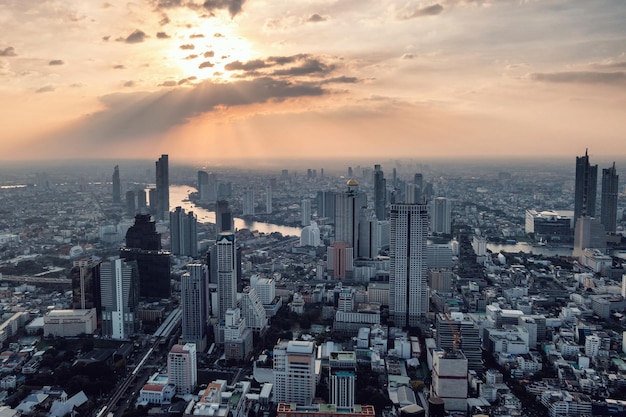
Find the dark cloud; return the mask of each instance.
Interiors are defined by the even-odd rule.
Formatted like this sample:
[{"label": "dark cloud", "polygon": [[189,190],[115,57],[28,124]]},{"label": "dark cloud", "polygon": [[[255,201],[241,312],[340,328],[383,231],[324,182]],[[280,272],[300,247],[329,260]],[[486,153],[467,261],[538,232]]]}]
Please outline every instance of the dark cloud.
[{"label": "dark cloud", "polygon": [[210,68],[214,66],[214,64],[209,61],[204,61],[206,62],[202,62],[199,66],[199,69],[208,68]]},{"label": "dark cloud", "polygon": [[124,82],[123,86],[127,88],[133,87],[135,86],[135,82],[131,80]]},{"label": "dark cloud", "polygon": [[626,69],[626,61],[612,61],[608,62],[596,63],[592,64],[593,69],[594,68],[601,69]]},{"label": "dark cloud", "polygon": [[162,19],[159,21],[159,25],[162,26],[164,26],[170,23],[170,19],[167,15],[163,15]]},{"label": "dark cloud", "polygon": [[113,69],[125,69],[125,66],[120,64],[116,65],[115,66],[114,64]]},{"label": "dark cloud", "polygon": [[315,74],[318,75],[324,75],[329,73],[335,69],[335,66],[326,64],[317,59],[310,58],[300,65],[288,68],[282,69],[278,69],[272,72],[272,75],[279,76],[298,76]]},{"label": "dark cloud", "polygon": [[626,83],[626,72],[605,72],[583,71],[567,71],[565,72],[539,73],[531,73],[530,78],[535,81],[558,83],[569,83],[592,84],[621,84]]},{"label": "dark cloud", "polygon": [[183,5],[183,1],[181,0],[157,0],[155,6],[158,8],[168,8],[179,7]]},{"label": "dark cloud", "polygon": [[408,60],[416,58],[414,57],[416,56],[412,53],[406,53],[402,55],[401,58],[402,59]]},{"label": "dark cloud", "polygon": [[312,15],[306,20],[309,22],[314,22],[314,23],[318,22],[322,22],[328,20],[317,13]]},{"label": "dark cloud", "polygon": [[107,41],[109,41],[110,37],[110,35],[102,37],[102,40],[106,42]]},{"label": "dark cloud", "polygon": [[63,60],[55,59],[57,60],[53,60],[49,61],[48,65],[53,66],[57,66],[64,65],[64,61]]},{"label": "dark cloud", "polygon": [[157,32],[156,37],[159,39],[167,39],[171,37],[165,32]]},{"label": "dark cloud", "polygon": [[195,45],[191,44],[182,44],[184,45],[180,45],[180,49],[185,50],[191,50],[195,49]]},{"label": "dark cloud", "polygon": [[189,82],[197,79],[197,77],[195,76],[192,76],[185,78],[178,81],[178,85],[181,85],[189,83]]},{"label": "dark cloud", "polygon": [[36,90],[36,93],[42,93],[51,92],[55,91],[55,88],[52,86],[45,86]]},{"label": "dark cloud", "polygon": [[0,56],[5,57],[12,57],[17,56],[17,53],[15,51],[14,47],[10,47],[10,46],[3,49],[0,49]]},{"label": "dark cloud", "polygon": [[178,82],[169,80],[171,81],[165,81],[158,85],[158,86],[169,87],[174,87],[178,85]]},{"label": "dark cloud", "polygon": [[197,58],[199,56],[196,54],[193,54],[189,55],[184,58],[185,60],[189,60]]},{"label": "dark cloud", "polygon": [[205,58],[209,58],[214,57],[215,54],[214,51],[208,51],[203,54],[203,55]]},{"label": "dark cloud", "polygon": [[231,71],[237,70],[248,71],[252,71],[268,67],[268,64],[264,61],[260,59],[248,61],[246,62],[236,61],[226,64],[224,68]]},{"label": "dark cloud", "polygon": [[[114,93],[100,98],[104,110],[84,117],[76,122],[71,129],[60,132],[56,138],[50,138],[51,148],[60,152],[72,149],[79,153],[88,150],[95,152],[109,148],[114,144],[129,144],[150,139],[169,131],[173,128],[186,124],[192,118],[225,108],[272,102],[279,102],[293,98],[322,96],[329,93],[321,84],[292,82],[265,77],[252,80],[242,80],[230,83],[214,83],[206,81],[184,87],[161,89],[154,92],[142,92]],[[173,86],[178,81],[167,81],[162,86]]]},{"label": "dark cloud", "polygon": [[227,9],[231,17],[232,18],[242,11],[245,0],[206,0],[202,6],[210,12],[222,9]]},{"label": "dark cloud", "polygon": [[355,77],[342,76],[328,79],[322,81],[322,84],[337,83],[357,83],[361,80]]},{"label": "dark cloud", "polygon": [[216,33],[215,32],[214,37],[219,38],[223,38],[224,36],[224,35],[220,33]]},{"label": "dark cloud", "polygon": [[191,34],[189,38],[192,39],[203,38],[206,37],[202,34]]},{"label": "dark cloud", "polygon": [[437,3],[429,6],[418,8],[412,11],[405,12],[399,16],[402,19],[410,19],[420,17],[429,16],[433,16],[441,14],[445,8],[441,4]]},{"label": "dark cloud", "polygon": [[146,38],[147,36],[143,31],[139,30],[136,30],[133,32],[125,38],[121,39],[125,42],[128,43],[139,43],[143,42]]},{"label": "dark cloud", "polygon": [[310,55],[306,54],[296,54],[298,55],[286,56],[272,56],[268,58],[268,61],[279,65],[284,65],[295,62],[305,59],[309,58]]}]

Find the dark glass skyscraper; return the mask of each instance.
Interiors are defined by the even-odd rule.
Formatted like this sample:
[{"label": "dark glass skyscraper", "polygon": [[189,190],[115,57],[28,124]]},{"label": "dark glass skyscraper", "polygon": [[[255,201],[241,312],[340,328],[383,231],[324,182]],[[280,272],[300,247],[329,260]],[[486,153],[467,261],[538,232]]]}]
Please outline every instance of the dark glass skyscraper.
[{"label": "dark glass skyscraper", "polygon": [[585,155],[576,158],[575,198],[574,213],[574,224],[582,214],[591,217],[595,217],[596,213],[597,174],[597,165],[590,166],[587,150]]},{"label": "dark glass skyscraper", "polygon": [[114,172],[112,176],[112,191],[113,203],[116,204],[121,204],[121,187],[119,169],[118,165],[117,164],[114,168]]},{"label": "dark glass skyscraper", "polygon": [[602,169],[601,219],[601,223],[604,225],[606,233],[616,233],[617,213],[618,191],[618,183],[619,177],[616,172],[615,163],[613,163],[613,167]]},{"label": "dark glass skyscraper", "polygon": [[194,257],[198,255],[197,240],[197,219],[193,212],[185,213],[185,210],[179,206],[172,212],[170,212],[170,230],[171,252],[175,255],[181,255]]},{"label": "dark glass skyscraper", "polygon": [[386,213],[386,182],[383,171],[381,169],[380,165],[375,165],[374,178],[374,203],[375,213],[378,220],[385,220],[387,216]]},{"label": "dark glass skyscraper", "polygon": [[155,215],[158,220],[164,220],[167,212],[169,214],[169,172],[168,155],[164,153],[156,162],[156,204],[155,206],[156,210]]}]

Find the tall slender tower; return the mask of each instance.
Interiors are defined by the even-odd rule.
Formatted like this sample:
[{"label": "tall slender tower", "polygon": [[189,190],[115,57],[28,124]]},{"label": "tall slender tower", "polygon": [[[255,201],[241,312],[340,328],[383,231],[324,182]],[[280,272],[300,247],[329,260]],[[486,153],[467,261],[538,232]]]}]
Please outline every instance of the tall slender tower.
[{"label": "tall slender tower", "polygon": [[397,326],[416,326],[425,319],[428,310],[426,250],[428,225],[428,206],[424,204],[395,204],[391,206],[390,229],[390,314]]},{"label": "tall slender tower", "polygon": [[575,198],[574,217],[574,224],[577,222],[579,217],[583,215],[591,217],[595,217],[596,213],[597,174],[597,165],[590,166],[588,154],[587,150],[584,156],[576,158]]},{"label": "tall slender tower", "polygon": [[367,195],[358,190],[358,181],[351,179],[346,182],[348,189],[342,193],[335,193],[335,233],[334,242],[346,242],[352,247],[358,246],[358,234],[361,208],[367,207]]},{"label": "tall slender tower", "polygon": [[384,220],[387,218],[386,207],[386,182],[383,171],[381,169],[380,165],[376,164],[374,174],[374,206],[376,218],[380,220]]},{"label": "tall slender tower", "polygon": [[113,204],[121,204],[121,187],[119,170],[119,166],[117,164],[114,168],[114,172],[112,176],[112,192]]},{"label": "tall slender tower", "polygon": [[613,166],[602,170],[601,218],[601,222],[604,226],[607,233],[616,233],[617,213],[618,191],[618,185],[619,177],[617,174],[615,166],[615,162],[613,162]]},{"label": "tall slender tower", "polygon": [[413,203],[421,203],[424,199],[424,187],[423,174],[419,173],[414,174],[413,189]]},{"label": "tall slender tower", "polygon": [[236,308],[237,274],[237,258],[235,240],[235,235],[231,232],[223,232],[218,235],[216,243],[216,260],[218,304],[218,321],[222,323],[225,319],[227,309]]},{"label": "tall slender tower", "polygon": [[243,215],[247,215],[254,216],[255,214],[255,196],[254,189],[246,187],[244,191],[242,204],[243,208]]},{"label": "tall slender tower", "polygon": [[216,216],[216,232],[218,236],[223,232],[234,231],[233,216],[227,200],[217,200],[215,216]]},{"label": "tall slender tower", "polygon": [[181,338],[184,343],[192,343],[196,344],[198,351],[203,352],[206,346],[207,310],[207,269],[205,265],[199,264],[190,264],[186,266],[189,271],[181,276],[181,294],[182,316],[182,331]]},{"label": "tall slender tower", "polygon": [[431,229],[433,233],[451,234],[451,205],[449,200],[444,197],[437,197],[431,201]]},{"label": "tall slender tower", "polygon": [[309,226],[311,222],[311,200],[307,198],[301,200],[301,225],[304,227]]},{"label": "tall slender tower", "polygon": [[169,170],[168,155],[164,153],[156,162],[156,197],[157,201],[156,208],[156,217],[160,220],[164,220],[166,215],[169,211]]},{"label": "tall slender tower", "polygon": [[197,173],[197,187],[199,198],[201,202],[205,202],[209,201],[209,174],[205,171],[199,170]]}]

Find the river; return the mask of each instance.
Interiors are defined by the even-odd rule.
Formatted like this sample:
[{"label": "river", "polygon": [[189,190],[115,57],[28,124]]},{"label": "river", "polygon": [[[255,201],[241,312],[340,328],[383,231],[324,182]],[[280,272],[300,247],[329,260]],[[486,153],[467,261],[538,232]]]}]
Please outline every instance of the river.
[{"label": "river", "polygon": [[[188,200],[189,194],[196,191],[194,187],[183,185],[170,185],[170,208],[172,209],[178,206],[182,207],[186,212],[193,211],[199,222],[207,223],[205,222],[215,223],[215,212],[195,205],[194,203]],[[285,236],[300,236],[301,232],[301,228],[287,226],[283,226],[270,223],[250,221],[240,218],[234,218],[234,225],[236,229],[244,229],[255,230],[267,234],[278,232]]]}]

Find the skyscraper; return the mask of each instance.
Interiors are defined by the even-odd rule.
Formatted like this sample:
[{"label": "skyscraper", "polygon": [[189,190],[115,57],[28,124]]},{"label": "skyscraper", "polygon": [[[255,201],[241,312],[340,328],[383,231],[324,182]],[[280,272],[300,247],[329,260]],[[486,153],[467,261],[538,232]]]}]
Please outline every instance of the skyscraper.
[{"label": "skyscraper", "polygon": [[217,235],[224,232],[234,231],[233,216],[227,200],[218,200],[216,206],[216,210],[215,214],[216,218],[216,231]]},{"label": "skyscraper", "polygon": [[114,168],[114,172],[112,176],[112,190],[113,204],[121,204],[121,187],[119,170],[119,166],[117,164]]},{"label": "skyscraper", "polygon": [[329,353],[329,389],[330,393],[329,397],[330,403],[339,407],[354,407],[355,391],[356,369],[356,355],[354,351],[338,351]]},{"label": "skyscraper", "polygon": [[619,176],[617,174],[614,162],[612,167],[603,169],[602,174],[601,215],[601,222],[604,226],[607,233],[616,233],[617,215],[618,189]]},{"label": "skyscraper", "polygon": [[302,227],[309,226],[311,222],[311,200],[309,199],[303,199],[301,202],[301,223]]},{"label": "skyscraper", "polygon": [[372,209],[365,208],[361,210],[359,225],[359,234],[357,254],[359,258],[372,259],[378,256],[380,247],[379,224],[377,217]]},{"label": "skyscraper", "polygon": [[169,170],[168,155],[164,153],[156,162],[156,203],[155,208],[156,210],[155,215],[158,220],[164,220],[169,212]]},{"label": "skyscraper", "polygon": [[335,231],[334,242],[346,242],[352,247],[357,246],[360,215],[361,209],[367,206],[367,195],[358,190],[358,181],[351,179],[346,182],[347,188],[346,192],[340,193],[335,193]]},{"label": "skyscraper", "polygon": [[574,210],[574,226],[578,219],[582,215],[595,217],[596,213],[597,174],[597,165],[590,166],[587,150],[583,157],[576,157],[575,199]]},{"label": "skyscraper", "polygon": [[201,170],[197,172],[197,187],[199,199],[202,202],[209,202],[209,176],[207,172]]},{"label": "skyscraper", "polygon": [[451,234],[451,203],[446,197],[438,197],[431,201],[431,214],[432,218],[431,225],[431,229],[433,233],[442,234]]},{"label": "skyscraper", "polygon": [[318,191],[316,199],[317,211],[317,218],[328,218],[333,221],[335,213],[334,205],[335,203],[335,193],[332,191]]},{"label": "skyscraper", "polygon": [[139,301],[139,276],[136,262],[117,258],[102,262],[100,269],[100,290],[102,309],[102,336],[114,339],[128,339],[138,328],[139,321],[136,315],[136,311]]},{"label": "skyscraper", "polygon": [[386,211],[386,182],[383,171],[381,169],[380,165],[376,164],[374,170],[374,206],[376,217],[381,220],[385,220],[387,216]]},{"label": "skyscraper", "polygon": [[315,395],[316,380],[315,369],[315,346],[314,342],[306,341],[291,341],[279,340],[273,351],[274,353],[273,361],[274,379],[274,401],[277,403],[292,403],[305,406],[311,405],[313,399]]},{"label": "skyscraper", "polygon": [[84,258],[73,262],[73,266],[70,271],[70,275],[72,282],[72,309],[87,309],[96,308],[98,319],[99,321],[101,317],[101,313],[100,278],[100,262],[92,260],[91,258]]},{"label": "skyscraper", "polygon": [[424,320],[428,309],[427,287],[426,282],[427,278],[426,253],[428,222],[428,206],[424,204],[395,204],[391,206],[390,227],[390,315],[393,319],[396,326],[415,326]]},{"label": "skyscraper", "polygon": [[192,211],[186,214],[184,209],[179,206],[172,212],[170,212],[170,232],[171,250],[172,254],[177,255],[191,256],[194,257],[198,255],[197,232],[197,219]]},{"label": "skyscraper", "polygon": [[201,264],[187,264],[188,272],[181,276],[181,295],[182,317],[182,331],[181,338],[184,343],[194,343],[199,351],[203,351],[206,347],[207,312],[207,267]]},{"label": "skyscraper", "polygon": [[421,173],[417,173],[414,175],[413,188],[413,202],[415,203],[419,203],[423,202],[424,198],[423,197],[424,187],[423,176]]},{"label": "skyscraper", "polygon": [[161,235],[156,230],[156,223],[151,218],[149,214],[136,214],[134,225],[130,227],[127,231],[125,239],[126,239],[126,248],[134,248],[146,250],[161,250]]},{"label": "skyscraper", "polygon": [[272,182],[270,182],[266,188],[266,194],[265,198],[266,206],[266,213],[270,215],[273,211],[273,191],[274,187],[272,186]]},{"label": "skyscraper", "polygon": [[218,318],[220,323],[225,320],[226,311],[231,308],[236,308],[237,274],[237,260],[235,240],[235,235],[231,232],[223,232],[218,235],[216,243],[216,260],[218,304],[218,309],[219,313]]},{"label": "skyscraper", "polygon": [[197,371],[196,348],[195,344],[191,343],[183,345],[177,344],[172,347],[168,355],[168,383],[176,385],[176,393],[180,395],[193,394],[197,383]]},{"label": "skyscraper", "polygon": [[243,206],[243,215],[246,216],[246,215],[253,216],[255,215],[255,200],[254,189],[250,188],[245,188],[244,190],[242,206]]}]

